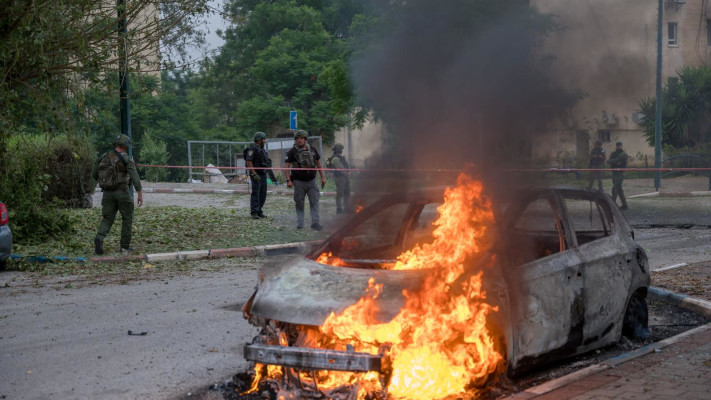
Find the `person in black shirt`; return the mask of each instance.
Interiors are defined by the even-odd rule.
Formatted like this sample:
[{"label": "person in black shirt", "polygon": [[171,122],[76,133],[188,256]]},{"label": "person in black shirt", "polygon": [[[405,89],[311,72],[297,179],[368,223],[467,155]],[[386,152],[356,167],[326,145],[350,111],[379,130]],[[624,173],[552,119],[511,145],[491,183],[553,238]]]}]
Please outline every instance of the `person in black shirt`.
[{"label": "person in black shirt", "polygon": [[254,142],[246,151],[244,157],[246,161],[247,171],[250,176],[252,190],[250,198],[250,211],[252,219],[267,218],[263,211],[263,207],[265,203],[267,194],[267,181],[266,177],[268,173],[276,185],[276,180],[271,169],[266,169],[271,167],[271,162],[268,152],[265,148],[266,140],[266,134],[262,132],[258,132],[253,136]]},{"label": "person in black shirt", "polygon": [[[305,198],[308,196],[310,206],[311,228],[318,231],[322,229],[319,216],[319,206],[320,192],[316,182],[316,172],[318,171],[320,177],[322,189],[326,181],[320,160],[320,156],[315,148],[311,147],[307,142],[308,133],[300,129],[295,135],[295,146],[287,152],[284,167],[286,181],[289,188],[294,188],[294,198],[297,217],[297,229],[302,229],[304,224],[304,220]],[[291,170],[292,163],[298,169]]]}]

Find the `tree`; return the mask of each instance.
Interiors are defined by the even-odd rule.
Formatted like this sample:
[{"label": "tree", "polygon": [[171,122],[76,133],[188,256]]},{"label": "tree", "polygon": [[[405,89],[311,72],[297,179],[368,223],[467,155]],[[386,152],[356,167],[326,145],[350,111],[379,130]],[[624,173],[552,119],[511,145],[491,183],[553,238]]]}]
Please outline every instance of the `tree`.
[{"label": "tree", "polygon": [[[707,153],[709,149],[706,149],[711,141],[711,69],[707,67],[696,67],[686,66],[677,71],[677,76],[668,78],[662,93],[662,128],[661,137],[663,146],[671,150],[677,150],[686,149],[703,153]],[[650,146],[654,146],[655,140],[655,123],[656,99],[652,97],[640,100],[640,109],[644,116],[642,124],[645,136]]]},{"label": "tree", "polygon": [[[0,74],[3,78],[0,82],[0,142],[21,125],[33,125],[40,131],[65,130],[73,124],[68,100],[80,93],[86,83],[100,80],[107,74],[116,72],[118,67],[118,39],[117,28],[119,20],[116,4],[100,0],[72,0],[60,2],[45,0],[34,1],[2,0],[0,4]],[[151,1],[126,1],[123,9],[128,25],[125,50],[129,69],[133,71],[158,70],[160,62],[159,45],[172,46],[178,49],[177,54],[185,54],[179,50],[192,38],[200,42],[200,34],[193,29],[194,18],[207,11],[206,0]]]},{"label": "tree", "polygon": [[235,126],[239,132],[267,131],[278,132],[288,127],[288,111],[293,110],[299,111],[299,127],[324,137],[327,142],[332,140],[334,131],[348,123],[349,101],[345,92],[350,86],[346,84],[347,70],[346,64],[347,54],[346,41],[351,19],[365,8],[360,2],[349,0],[314,0],[310,1],[280,0],[265,2],[245,0],[232,0],[224,10],[233,17],[233,24],[224,32],[225,44],[206,73],[206,81],[212,91],[221,91],[223,95],[218,106],[224,116],[224,123]]}]

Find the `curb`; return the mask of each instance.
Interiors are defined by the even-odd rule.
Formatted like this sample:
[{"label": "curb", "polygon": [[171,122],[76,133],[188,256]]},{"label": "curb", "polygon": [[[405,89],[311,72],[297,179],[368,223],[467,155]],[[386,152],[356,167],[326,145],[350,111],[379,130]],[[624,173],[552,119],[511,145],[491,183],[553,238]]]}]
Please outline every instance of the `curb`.
[{"label": "curb", "polygon": [[210,259],[232,257],[254,257],[263,256],[267,257],[288,254],[300,254],[305,253],[310,250],[313,245],[323,242],[320,240],[315,241],[311,241],[259,246],[234,248],[202,250],[184,251],[138,255],[97,257],[91,258],[88,260],[97,263],[104,263],[134,261],[156,262],[165,261],[195,260]]},{"label": "curb", "polygon": [[686,197],[707,196],[711,196],[711,191],[692,191],[690,192],[654,192],[639,194],[626,197],[629,198],[633,198],[656,197]]},{"label": "curb", "polygon": [[[523,391],[507,397],[501,400],[520,400],[531,399],[548,393],[574,382],[605,370],[611,369],[623,363],[662,349],[678,342],[688,336],[711,329],[711,322],[698,327],[627,353],[622,354],[566,375],[527,389]],[[652,299],[664,301],[702,315],[711,319],[711,302],[667,291],[649,286],[648,295]]]},{"label": "curb", "polygon": [[[251,191],[247,189],[196,189],[174,188],[143,188],[143,193],[175,194],[251,194]],[[281,195],[291,195],[294,193],[285,189],[278,189],[276,190],[268,190],[266,194]],[[320,191],[321,196],[335,196],[337,192],[331,191]],[[95,193],[99,193],[102,192],[100,188],[96,188]]]}]

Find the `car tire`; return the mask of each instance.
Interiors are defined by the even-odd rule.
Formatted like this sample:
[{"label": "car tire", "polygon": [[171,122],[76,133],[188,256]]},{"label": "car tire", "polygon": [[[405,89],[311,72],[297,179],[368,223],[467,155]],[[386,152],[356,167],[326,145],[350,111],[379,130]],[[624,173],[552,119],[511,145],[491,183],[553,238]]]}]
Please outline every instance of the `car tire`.
[{"label": "car tire", "polygon": [[6,260],[0,260],[0,271],[4,271],[5,269],[6,264]]},{"label": "car tire", "polygon": [[648,329],[648,309],[645,296],[643,296],[640,292],[636,292],[630,299],[626,310],[623,323],[622,334],[627,337],[633,339],[645,339],[649,337],[650,333]]}]

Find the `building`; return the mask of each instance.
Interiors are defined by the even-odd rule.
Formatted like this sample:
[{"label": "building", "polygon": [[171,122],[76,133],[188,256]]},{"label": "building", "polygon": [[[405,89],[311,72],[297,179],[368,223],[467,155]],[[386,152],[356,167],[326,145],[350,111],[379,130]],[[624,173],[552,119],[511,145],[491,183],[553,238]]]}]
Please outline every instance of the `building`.
[{"label": "building", "polygon": [[[560,161],[560,154],[586,157],[593,142],[599,138],[608,152],[613,151],[615,142],[622,141],[628,154],[635,158],[633,164],[654,166],[654,148],[649,146],[644,137],[639,122],[642,115],[638,112],[640,99],[656,95],[657,38],[657,18],[658,2],[646,0],[594,0],[578,1],[556,0],[532,0],[532,4],[543,12],[557,15],[565,29],[550,36],[544,43],[543,52],[555,54],[557,59],[549,71],[568,88],[582,91],[586,95],[565,120],[554,123],[549,135],[549,140],[533,144],[533,154],[548,153],[549,159]],[[711,53],[711,32],[709,0],[663,0],[662,78],[664,82],[682,66],[708,65]]]},{"label": "building", "polygon": [[[615,141],[624,142],[626,152],[634,158],[630,165],[654,166],[654,148],[649,146],[645,139],[639,122],[642,115],[638,112],[640,99],[656,96],[657,18],[658,2],[647,0],[531,0],[530,4],[544,13],[556,15],[564,29],[553,33],[542,42],[541,53],[556,56],[549,73],[569,90],[583,92],[584,96],[577,105],[562,121],[551,121],[549,130],[543,135],[536,135],[531,147],[531,159],[552,167],[564,167],[583,164],[595,139],[601,139],[608,154],[614,150]],[[664,82],[683,66],[698,66],[711,64],[711,0],[663,0],[663,63],[662,78]],[[336,141],[346,144],[346,155],[350,150],[356,165],[364,166],[386,137],[382,124],[375,124],[358,131],[343,130],[336,133]]]}]

